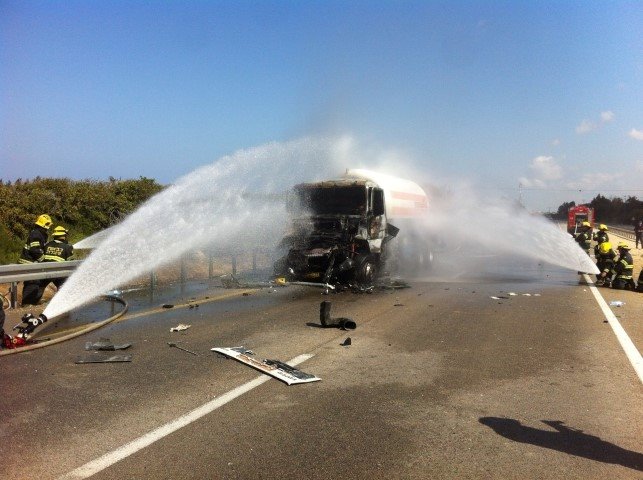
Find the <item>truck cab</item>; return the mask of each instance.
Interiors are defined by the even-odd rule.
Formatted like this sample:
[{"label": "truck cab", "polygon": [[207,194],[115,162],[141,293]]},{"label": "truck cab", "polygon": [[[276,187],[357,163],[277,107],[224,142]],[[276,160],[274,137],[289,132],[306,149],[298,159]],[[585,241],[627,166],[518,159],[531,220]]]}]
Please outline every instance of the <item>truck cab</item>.
[{"label": "truck cab", "polygon": [[[287,253],[275,263],[275,274],[291,281],[319,283],[325,285],[341,284],[365,287],[372,285],[382,268],[389,251],[388,244],[397,234],[399,229],[391,223],[390,212],[395,211],[400,215],[408,214],[414,206],[422,210],[426,207],[426,197],[422,189],[412,182],[363,170],[348,170],[342,179],[299,184],[293,188],[288,201],[288,209],[293,219],[290,232],[281,242]],[[409,192],[410,184],[415,189]]]}]

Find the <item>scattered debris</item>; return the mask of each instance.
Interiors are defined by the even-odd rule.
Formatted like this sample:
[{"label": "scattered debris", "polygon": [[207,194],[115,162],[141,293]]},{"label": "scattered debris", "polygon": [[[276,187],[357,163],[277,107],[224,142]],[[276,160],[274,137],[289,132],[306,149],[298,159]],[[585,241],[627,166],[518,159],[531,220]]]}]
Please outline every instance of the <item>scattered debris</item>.
[{"label": "scattered debris", "polygon": [[266,359],[259,361],[251,357],[253,353],[243,347],[226,348],[224,347],[214,347],[211,350],[250,366],[273,377],[283,381],[289,385],[301,383],[307,383],[322,380],[311,374],[306,373],[281,361],[277,360]]},{"label": "scattered debris", "polygon": [[395,303],[393,306],[397,307],[404,306],[404,304],[400,303]]},{"label": "scattered debris", "polygon": [[181,324],[180,324],[175,327],[170,328],[170,332],[178,332],[186,330],[191,327],[191,325]]},{"label": "scattered debris", "polygon": [[352,344],[351,337],[347,337],[344,341],[344,342],[339,345],[341,346],[350,346]]},{"label": "scattered debris", "polygon": [[525,296],[529,296],[527,297],[532,296],[530,293],[524,293],[521,295]]},{"label": "scattered debris", "polygon": [[490,298],[495,300],[499,300],[500,298],[496,296],[491,296]]},{"label": "scattered debris", "polygon": [[343,330],[354,330],[356,327],[356,323],[352,319],[343,317],[331,319],[330,312],[332,304],[328,301],[322,301],[320,304],[320,322],[323,328],[339,328]]},{"label": "scattered debris", "polygon": [[98,342],[85,342],[85,351],[107,351],[124,350],[130,347],[133,344],[129,343],[120,345],[116,345],[111,342],[109,338],[100,338]]},{"label": "scattered debris", "polygon": [[180,346],[173,342],[167,342],[167,343],[170,347],[174,347],[178,349],[194,355],[197,356],[198,356],[198,354],[192,351],[186,349]]},{"label": "scattered debris", "polygon": [[621,307],[625,305],[625,302],[621,301],[611,301],[609,305],[615,307]]},{"label": "scattered debris", "polygon": [[163,303],[162,308],[169,309],[174,307],[174,305],[172,304],[164,304]]},{"label": "scattered debris", "polygon": [[131,362],[132,356],[130,355],[114,355],[106,356],[102,354],[95,353],[87,356],[82,357],[78,357],[75,363],[77,364],[100,363],[110,363]]},{"label": "scattered debris", "polygon": [[517,296],[517,293],[513,292],[509,292],[508,295],[511,296]]}]

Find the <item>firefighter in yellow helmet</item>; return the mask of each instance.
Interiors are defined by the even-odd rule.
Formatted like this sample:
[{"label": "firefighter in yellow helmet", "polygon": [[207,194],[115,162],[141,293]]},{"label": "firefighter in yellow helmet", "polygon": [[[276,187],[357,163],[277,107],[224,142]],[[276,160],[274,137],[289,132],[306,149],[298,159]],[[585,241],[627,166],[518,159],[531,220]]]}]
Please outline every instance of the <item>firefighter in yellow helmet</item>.
[{"label": "firefighter in yellow helmet", "polygon": [[596,285],[610,287],[611,285],[612,273],[615,264],[615,260],[617,255],[612,248],[611,242],[607,241],[597,246],[596,260],[597,260],[596,264],[600,272],[597,276]]},{"label": "firefighter in yellow helmet", "polygon": [[636,285],[633,278],[633,258],[629,251],[631,247],[625,242],[620,242],[617,247],[619,254],[619,256],[615,263],[614,270],[615,277],[612,283],[612,288],[619,289],[636,290]]},{"label": "firefighter in yellow helmet", "polygon": [[597,242],[596,246],[594,248],[595,256],[597,259],[599,254],[598,250],[600,245],[605,242],[609,242],[608,227],[604,224],[600,224],[598,231],[593,234],[593,240]]},{"label": "firefighter in yellow helmet", "polygon": [[[52,220],[50,216],[46,214],[42,214],[36,219],[34,227],[30,232],[23,248],[19,262],[21,264],[28,264],[40,262],[44,260],[44,251],[47,240],[47,233],[52,224]],[[36,305],[42,296],[40,289],[40,280],[32,280],[30,281],[25,281],[23,285],[22,305]]]},{"label": "firefighter in yellow helmet", "polygon": [[580,233],[576,236],[575,240],[584,251],[589,255],[591,247],[591,241],[592,237],[591,230],[592,230],[591,225],[588,221],[584,221],[582,224]]},{"label": "firefighter in yellow helmet", "polygon": [[[44,262],[61,262],[71,260],[73,259],[73,246],[67,242],[67,238],[68,230],[61,226],[56,226],[53,231],[52,235],[53,239],[46,244],[44,255]],[[62,285],[66,278],[61,278],[47,279],[43,280],[41,285],[43,293],[49,283],[53,282],[58,290]]]}]

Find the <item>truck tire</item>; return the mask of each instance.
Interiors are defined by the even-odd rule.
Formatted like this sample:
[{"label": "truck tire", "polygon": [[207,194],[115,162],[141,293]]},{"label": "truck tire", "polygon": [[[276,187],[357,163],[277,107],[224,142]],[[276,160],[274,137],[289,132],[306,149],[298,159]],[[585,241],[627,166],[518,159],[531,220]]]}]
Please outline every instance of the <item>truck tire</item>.
[{"label": "truck tire", "polygon": [[379,270],[379,262],[377,258],[372,255],[368,255],[361,260],[358,265],[356,269],[355,276],[356,281],[361,285],[365,286],[369,286],[373,285],[378,274]]}]

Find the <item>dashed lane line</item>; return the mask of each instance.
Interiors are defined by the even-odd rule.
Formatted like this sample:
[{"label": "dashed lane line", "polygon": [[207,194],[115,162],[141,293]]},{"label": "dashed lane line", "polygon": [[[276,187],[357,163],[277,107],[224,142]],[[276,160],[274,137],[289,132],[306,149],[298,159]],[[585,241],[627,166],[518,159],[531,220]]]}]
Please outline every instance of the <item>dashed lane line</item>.
[{"label": "dashed lane line", "polygon": [[[57,480],[71,480],[86,479],[137,452],[157,441],[201,418],[240,396],[248,392],[271,379],[269,376],[263,375],[224,394],[180,417],[98,458],[85,464],[62,476]],[[287,362],[293,367],[311,358],[313,354],[302,354]]]},{"label": "dashed lane line", "polygon": [[625,331],[589,276],[590,275],[584,274],[584,278],[588,285],[598,304],[601,308],[607,320],[615,334],[619,342],[630,362],[634,368],[641,382],[643,382],[643,358],[638,350]]}]

